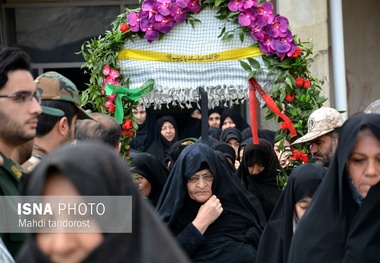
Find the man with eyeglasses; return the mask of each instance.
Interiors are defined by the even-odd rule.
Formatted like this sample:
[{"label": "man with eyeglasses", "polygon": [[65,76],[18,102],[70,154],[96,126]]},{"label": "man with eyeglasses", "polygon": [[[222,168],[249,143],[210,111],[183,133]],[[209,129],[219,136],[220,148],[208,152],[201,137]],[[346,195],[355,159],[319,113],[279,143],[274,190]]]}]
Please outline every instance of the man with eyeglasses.
[{"label": "man with eyeglasses", "polygon": [[[40,104],[41,98],[41,91],[37,89],[34,83],[32,74],[30,72],[31,66],[29,56],[21,50],[16,48],[2,48],[0,51],[0,118],[1,122],[0,129],[0,154],[3,160],[3,164],[0,168],[0,196],[10,196],[19,195],[19,181],[22,175],[22,172],[17,164],[11,161],[10,157],[14,149],[19,146],[35,137],[38,118],[42,111]],[[0,233],[0,237],[13,257],[16,255],[23,242],[23,235],[16,233]]]},{"label": "man with eyeglasses", "polygon": [[79,107],[79,93],[75,84],[70,80],[64,76],[56,72],[50,72],[46,72],[37,77],[34,81],[37,89],[42,91],[42,104],[43,113],[38,118],[38,124],[33,148],[32,155],[22,166],[27,173],[30,173],[45,155],[57,148],[63,144],[75,141],[75,126],[77,119],[88,119],[95,121],[92,117]]}]

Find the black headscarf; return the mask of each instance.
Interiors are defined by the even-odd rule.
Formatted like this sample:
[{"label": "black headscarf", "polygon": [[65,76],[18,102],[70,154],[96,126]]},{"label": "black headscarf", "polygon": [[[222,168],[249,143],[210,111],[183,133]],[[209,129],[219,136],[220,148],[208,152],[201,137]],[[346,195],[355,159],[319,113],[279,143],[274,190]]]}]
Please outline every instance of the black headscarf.
[{"label": "black headscarf", "polygon": [[222,152],[224,156],[229,158],[232,160],[232,164],[234,164],[236,159],[235,150],[227,143],[223,141],[215,141],[217,142],[213,142],[211,146],[212,148],[213,149]]},{"label": "black headscarf", "polygon": [[[194,220],[201,205],[190,198],[187,191],[187,181],[193,174],[207,166],[214,175],[214,179],[212,185],[212,193],[218,197],[223,207],[223,212],[219,218],[209,226],[204,235],[206,239],[205,244],[193,254],[191,256],[192,260],[206,262],[231,262],[230,258],[235,262],[239,262],[239,259],[250,260],[250,262],[254,262],[256,246],[261,233],[261,229],[256,218],[257,214],[254,207],[233,178],[231,171],[227,169],[221,163],[220,159],[208,145],[200,143],[196,143],[188,146],[183,150],[172,170],[163,191],[156,209],[163,220],[173,232],[177,235],[189,224]],[[249,254],[246,253],[247,249],[246,245],[249,245]]]},{"label": "black headscarf", "polygon": [[[164,163],[165,159],[166,156],[170,148],[178,139],[178,130],[176,122],[174,118],[175,117],[173,117],[169,115],[164,115],[166,116],[163,116],[157,120],[157,131],[156,129],[157,137],[155,141],[154,141],[147,151],[149,153],[155,156],[160,162]],[[170,142],[161,134],[161,130],[163,125],[165,122],[169,122],[174,126],[175,130],[175,135],[174,139]]]},{"label": "black headscarf", "polygon": [[138,128],[136,132],[136,134],[133,138],[130,144],[130,147],[140,152],[145,152],[155,140],[157,135],[155,131],[157,130],[157,126],[156,119],[153,109],[145,108],[146,114],[146,119],[144,123],[140,124],[138,124]]},{"label": "black headscarf", "polygon": [[201,119],[194,118],[190,115],[195,111],[198,110],[200,111],[199,106],[198,108],[197,103],[192,102],[191,104],[192,106],[189,110],[189,115],[188,119],[186,123],[186,127],[180,132],[180,138],[183,139],[192,137],[197,138],[199,138],[201,135]]},{"label": "black headscarf", "polygon": [[220,127],[222,128],[224,120],[227,118],[225,117],[230,117],[233,121],[235,124],[237,129],[241,131],[242,131],[247,128],[250,127],[246,120],[236,111],[234,109],[230,109],[226,108],[228,109],[224,109],[221,115]]},{"label": "black headscarf", "polygon": [[[127,166],[119,155],[107,145],[93,142],[82,142],[77,144],[63,146],[45,157],[33,172],[23,194],[36,196],[42,194],[48,175],[52,169],[56,169],[68,178],[82,196],[132,196],[132,233],[126,234],[122,233],[104,234],[104,240],[83,262],[131,262],[188,262],[188,261],[172,236],[162,224],[150,205],[142,199],[135,186]],[[17,262],[39,263],[50,262],[46,255],[41,252],[36,243],[34,234],[29,236],[19,255]]]},{"label": "black headscarf", "polygon": [[208,130],[208,135],[212,137],[217,140],[219,140],[221,132],[221,129],[217,127],[209,127]]},{"label": "black headscarf", "polygon": [[257,255],[256,263],[265,263],[269,262],[274,263],[286,263],[293,234],[294,211],[294,207],[296,203],[306,197],[313,197],[314,193],[320,184],[326,172],[325,168],[319,165],[310,163],[301,165],[295,168],[290,175],[287,185],[276,205],[260,239]]},{"label": "black headscarf", "polygon": [[209,116],[214,113],[218,113],[220,116],[222,112],[222,108],[221,108],[217,106],[211,109],[208,109],[208,116]]},{"label": "black headscarf", "polygon": [[[274,140],[275,138],[276,132],[271,130],[265,129],[258,129],[258,137],[261,138],[265,139],[271,143],[274,144]],[[249,138],[252,138],[252,131],[251,127],[247,128],[242,131],[242,141],[243,141]]]},{"label": "black headscarf", "polygon": [[179,156],[182,151],[187,145],[192,144],[188,142],[192,142],[194,143],[198,142],[198,139],[194,138],[186,138],[182,140],[175,142],[170,148],[165,158],[164,164],[170,170],[171,170]]},{"label": "black headscarf", "polygon": [[160,162],[152,155],[148,153],[139,153],[133,160],[130,164],[131,168],[131,172],[139,174],[149,181],[151,185],[151,191],[148,197],[154,207],[157,203],[160,195],[165,184],[169,174],[169,170]]},{"label": "black headscarf", "polygon": [[293,238],[289,254],[288,262],[380,262],[380,255],[378,249],[380,245],[380,184],[371,187],[367,195],[362,201],[360,207],[354,199],[350,187],[350,183],[346,169],[347,161],[356,142],[360,131],[364,127],[368,127],[380,141],[380,114],[360,114],[349,118],[340,129],[339,143],[331,164],[323,181],[314,196],[310,206],[299,223]]},{"label": "black headscarf", "polygon": [[[281,192],[279,185],[278,187],[276,176],[281,168],[277,156],[271,143],[264,139],[260,138],[258,143],[260,144],[254,145],[252,140],[248,141],[246,146],[244,147],[243,158],[237,171],[237,175],[244,188],[251,192],[259,199],[267,218],[269,218],[280,196]],[[254,176],[249,175],[248,167],[255,162],[259,162],[266,168],[260,173]]]},{"label": "black headscarf", "polygon": [[220,141],[229,142],[227,141],[233,138],[237,140],[240,144],[242,142],[242,138],[241,131],[238,129],[233,127],[229,127],[225,129],[221,132],[220,139],[219,139]]}]

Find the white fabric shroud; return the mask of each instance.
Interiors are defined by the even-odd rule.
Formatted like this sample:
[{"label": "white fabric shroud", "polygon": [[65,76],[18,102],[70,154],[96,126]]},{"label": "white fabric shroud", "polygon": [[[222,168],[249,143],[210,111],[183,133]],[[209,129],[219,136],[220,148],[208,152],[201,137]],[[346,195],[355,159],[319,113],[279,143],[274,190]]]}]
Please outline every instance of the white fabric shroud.
[{"label": "white fabric shroud", "polygon": [[[135,60],[123,59],[118,62],[124,74],[130,78],[130,88],[137,88],[149,79],[155,79],[155,86],[153,91],[141,99],[146,106],[152,105],[156,108],[161,108],[162,104],[170,104],[190,107],[190,102],[197,102],[199,98],[199,87],[203,87],[208,94],[209,109],[218,106],[227,106],[228,102],[238,104],[248,98],[248,72],[243,69],[238,60],[221,61],[198,63],[166,62]],[[231,41],[223,41],[219,38],[223,25],[226,24],[226,31],[232,30],[240,25],[215,18],[216,13],[215,9],[206,8],[197,14],[192,15],[202,23],[196,23],[194,28],[188,23],[184,22],[176,25],[163,39],[154,41],[150,43],[145,39],[138,38],[132,42],[128,40],[123,48],[128,49],[147,50],[182,55],[205,55],[250,46],[255,43],[251,36],[247,33],[242,44],[237,32]],[[267,76],[268,70],[264,69],[260,74],[255,77],[265,90],[269,81]],[[260,56],[253,57],[260,62],[262,68],[266,68]]]}]

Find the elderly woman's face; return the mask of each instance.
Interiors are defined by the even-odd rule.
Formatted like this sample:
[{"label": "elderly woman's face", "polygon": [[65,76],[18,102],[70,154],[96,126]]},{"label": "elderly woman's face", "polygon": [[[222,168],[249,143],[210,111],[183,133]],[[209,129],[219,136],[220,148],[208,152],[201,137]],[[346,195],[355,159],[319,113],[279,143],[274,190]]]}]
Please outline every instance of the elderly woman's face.
[{"label": "elderly woman's face", "polygon": [[212,195],[212,187],[214,176],[210,170],[208,169],[204,169],[199,171],[193,175],[188,179],[187,186],[188,193],[191,199],[192,199],[199,203],[205,203]]},{"label": "elderly woman's face", "polygon": [[372,132],[367,131],[359,136],[349,156],[347,166],[349,175],[353,182],[356,187],[365,199],[371,187],[379,183],[380,179],[380,141],[374,136]]},{"label": "elderly woman's face", "polygon": [[[38,233],[36,236],[36,241],[37,245],[43,253],[49,257],[52,262],[68,262],[77,263],[81,262],[102,242],[104,237],[101,233]],[[49,176],[44,189],[43,195],[50,196],[80,196],[80,194],[74,185],[64,176],[60,173],[54,173]]]},{"label": "elderly woman's face", "polygon": [[164,121],[162,128],[161,127],[161,132],[162,136],[164,136],[166,140],[170,142],[174,140],[176,132],[174,125],[170,122],[166,121],[165,123]]},{"label": "elderly woman's face", "polygon": [[223,124],[222,125],[221,129],[224,130],[227,128],[232,127],[236,127],[236,125],[232,119],[232,118],[227,116],[224,120]]}]

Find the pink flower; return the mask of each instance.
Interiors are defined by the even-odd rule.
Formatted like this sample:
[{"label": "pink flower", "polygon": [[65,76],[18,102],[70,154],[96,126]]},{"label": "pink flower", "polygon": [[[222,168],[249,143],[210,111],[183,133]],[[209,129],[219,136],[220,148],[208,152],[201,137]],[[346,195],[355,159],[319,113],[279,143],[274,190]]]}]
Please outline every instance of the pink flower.
[{"label": "pink flower", "polygon": [[187,7],[188,8],[190,12],[194,13],[198,13],[200,11],[201,7],[201,5],[200,5],[198,0],[189,0]]},{"label": "pink flower", "polygon": [[243,26],[249,26],[254,23],[255,19],[255,11],[254,13],[253,9],[246,9],[239,14],[238,19],[239,24]]},{"label": "pink flower", "polygon": [[273,4],[270,2],[266,2],[263,4],[259,7],[258,6],[256,10],[257,14],[257,19],[259,20],[263,20],[267,23],[269,24],[272,23],[274,17],[273,14]]},{"label": "pink flower", "polygon": [[112,69],[110,72],[111,79],[112,78],[115,80],[118,76],[119,78],[120,74],[118,70],[116,70]]},{"label": "pink flower", "polygon": [[108,76],[110,72],[110,66],[109,65],[105,65],[103,69],[103,75]]},{"label": "pink flower", "polygon": [[238,11],[242,8],[244,3],[243,2],[242,0],[231,0],[228,4],[228,9],[233,12],[237,12]]},{"label": "pink flower", "polygon": [[108,96],[106,97],[108,97],[108,101],[112,103],[114,102],[117,96],[116,94],[112,94]]},{"label": "pink flower", "polygon": [[253,7],[257,7],[258,3],[258,1],[256,0],[245,0],[244,3],[243,7],[245,8],[243,9],[248,9]]},{"label": "pink flower", "polygon": [[111,78],[113,77],[109,75],[105,78],[104,82],[107,84],[115,84],[115,82],[114,78]]},{"label": "pink flower", "polygon": [[134,32],[138,32],[140,29],[140,18],[138,13],[132,12],[134,13],[129,13],[127,16],[127,20],[130,26],[131,31]]}]

